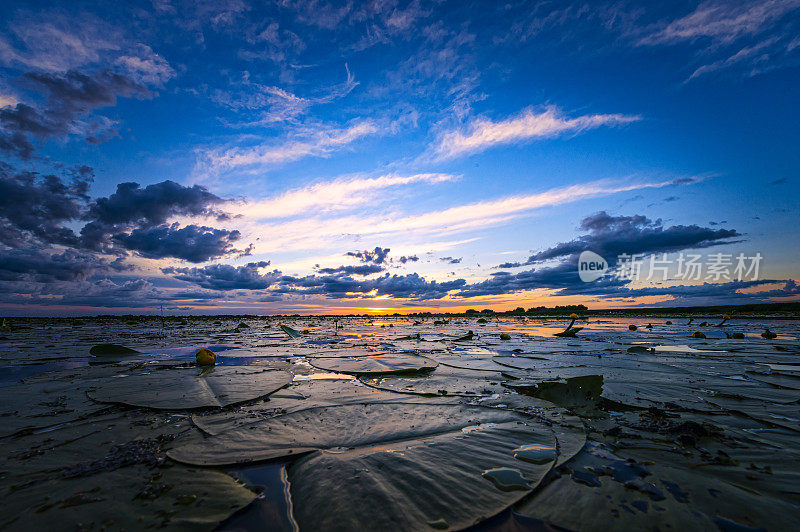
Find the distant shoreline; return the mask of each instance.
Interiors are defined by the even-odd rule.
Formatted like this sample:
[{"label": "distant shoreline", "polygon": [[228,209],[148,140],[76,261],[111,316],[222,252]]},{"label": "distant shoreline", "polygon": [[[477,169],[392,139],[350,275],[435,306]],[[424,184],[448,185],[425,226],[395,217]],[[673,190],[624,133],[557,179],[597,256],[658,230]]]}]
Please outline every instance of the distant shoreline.
[{"label": "distant shoreline", "polygon": [[[182,320],[261,319],[300,317],[312,317],[329,319],[340,318],[366,318],[375,319],[398,318],[413,318],[422,319],[434,317],[465,318],[519,318],[562,319],[567,317],[572,313],[577,313],[581,318],[590,317],[603,317],[656,318],[663,319],[688,317],[714,319],[728,314],[734,320],[743,318],[772,320],[791,319],[800,319],[800,302],[706,306],[671,307],[645,307],[610,309],[590,309],[580,306],[567,306],[551,308],[540,307],[522,312],[518,310],[504,311],[496,311],[488,309],[463,312],[419,312],[405,313],[399,312],[375,314],[358,313],[346,314],[165,314],[163,320]],[[150,312],[137,314],[103,314],[67,316],[3,316],[7,320],[18,320],[35,321],[44,320],[64,322],[79,320],[97,320],[120,321],[141,320],[146,321],[163,319],[159,313]]]}]

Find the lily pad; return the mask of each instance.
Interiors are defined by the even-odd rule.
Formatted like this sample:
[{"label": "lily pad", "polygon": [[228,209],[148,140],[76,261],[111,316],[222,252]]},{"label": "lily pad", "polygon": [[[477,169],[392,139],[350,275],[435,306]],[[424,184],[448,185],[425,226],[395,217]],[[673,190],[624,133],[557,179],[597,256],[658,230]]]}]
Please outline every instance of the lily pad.
[{"label": "lily pad", "polygon": [[[301,529],[386,530],[424,530],[431,527],[459,529],[473,525],[497,513],[522,498],[538,485],[554,463],[533,464],[513,458],[513,450],[526,443],[553,447],[552,435],[543,426],[521,416],[493,409],[485,414],[476,408],[438,411],[420,407],[422,411],[428,410],[432,418],[448,417],[453,424],[434,428],[425,423],[433,431],[387,442],[371,443],[347,451],[314,453],[294,463],[288,470],[295,517]],[[483,476],[487,472],[513,471],[517,480],[513,490],[505,489],[509,482],[498,484]],[[485,419],[480,425],[470,424],[459,429],[464,415],[473,423]],[[405,420],[392,416],[390,422],[402,424]],[[508,475],[501,475],[500,481],[508,480]],[[424,423],[414,416],[413,423]]]},{"label": "lily pad", "polygon": [[223,366],[205,370],[190,368],[155,369],[135,372],[99,383],[94,391],[88,393],[91,398],[100,402],[124,404],[162,410],[186,410],[200,408],[222,407],[252,400],[265,396],[287,385],[292,379],[292,373],[285,370],[275,370],[257,366]]},{"label": "lily pad", "polygon": [[401,376],[369,377],[365,376],[359,377],[360,381],[370,386],[377,388],[400,393],[415,394],[432,396],[441,395],[453,395],[470,396],[489,395],[503,389],[499,383],[505,380],[499,372],[456,368],[442,365],[428,375],[407,377]]},{"label": "lily pad", "polygon": [[298,338],[302,337],[302,333],[288,326],[282,325],[279,327],[288,335],[292,338]]},{"label": "lily pad", "polygon": [[20,530],[68,530],[80,524],[90,529],[112,528],[130,530],[162,527],[211,530],[233,513],[251,503],[257,495],[229,476],[219,471],[191,469],[180,465],[164,467],[164,450],[177,432],[191,430],[186,420],[160,419],[153,415],[128,413],[94,417],[91,421],[73,423],[52,431],[22,437],[16,449],[4,451],[0,464],[3,473],[0,484],[3,489],[3,511],[0,517],[0,528]]},{"label": "lily pad", "polygon": [[[500,511],[521,498],[540,482],[554,463],[534,464],[514,458],[514,449],[533,444],[555,447],[556,441],[550,428],[522,414],[502,409],[462,405],[377,404],[317,408],[277,417],[175,448],[167,454],[179,462],[197,465],[214,466],[250,463],[323,450],[296,462],[288,471],[295,517],[302,529],[376,529],[419,530],[442,518],[451,528],[461,528],[475,523]],[[512,493],[496,488],[481,475],[492,468],[515,468],[530,486]]]},{"label": "lily pad", "polygon": [[101,357],[102,356],[115,356],[139,354],[141,352],[121,345],[110,343],[106,343],[104,344],[99,344],[92,347],[89,351],[90,355]]},{"label": "lily pad", "polygon": [[342,357],[334,358],[315,358],[310,361],[311,365],[319,369],[356,375],[407,374],[413,374],[432,370],[438,366],[437,362],[426,357],[412,354],[397,353],[372,356],[367,356],[346,358]]}]

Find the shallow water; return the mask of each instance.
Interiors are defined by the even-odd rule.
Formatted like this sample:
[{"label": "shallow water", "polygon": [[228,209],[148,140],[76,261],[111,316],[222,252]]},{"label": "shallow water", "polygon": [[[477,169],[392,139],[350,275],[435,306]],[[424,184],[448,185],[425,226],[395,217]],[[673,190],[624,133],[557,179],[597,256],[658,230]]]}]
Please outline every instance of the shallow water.
[{"label": "shallow water", "polygon": [[[528,524],[590,530],[653,528],[703,529],[734,526],[787,529],[800,518],[800,498],[795,487],[800,474],[800,324],[797,320],[732,320],[718,328],[719,319],[643,319],[591,318],[574,338],[553,337],[570,322],[563,319],[467,319],[433,320],[340,318],[336,329],[331,318],[216,319],[160,323],[86,320],[76,327],[52,319],[20,322],[0,339],[0,490],[4,490],[0,526],[21,529],[56,523],[55,528],[135,522],[139,526],[192,526],[230,530],[343,528],[456,529],[478,524],[485,530]],[[139,352],[119,357],[92,357],[88,349],[100,343],[120,344]],[[217,353],[217,369],[193,369],[195,351],[204,345]],[[779,336],[771,341],[759,336],[766,326]],[[103,486],[116,486],[113,506]],[[731,332],[744,332],[745,340],[727,339]],[[701,330],[707,339],[690,337]]]}]

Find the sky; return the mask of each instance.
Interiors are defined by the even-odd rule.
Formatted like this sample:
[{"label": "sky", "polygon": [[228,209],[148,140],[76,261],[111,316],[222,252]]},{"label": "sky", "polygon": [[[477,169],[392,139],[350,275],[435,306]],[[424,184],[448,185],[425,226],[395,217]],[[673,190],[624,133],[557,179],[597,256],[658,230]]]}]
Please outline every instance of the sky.
[{"label": "sky", "polygon": [[[0,4],[0,315],[72,315],[106,313],[250,313],[254,314],[449,311],[584,304],[591,308],[708,305],[800,300],[799,151],[800,0],[673,2],[507,2],[163,0],[120,2],[11,2]],[[579,278],[580,255],[586,250],[600,255],[605,274],[589,282]]]}]

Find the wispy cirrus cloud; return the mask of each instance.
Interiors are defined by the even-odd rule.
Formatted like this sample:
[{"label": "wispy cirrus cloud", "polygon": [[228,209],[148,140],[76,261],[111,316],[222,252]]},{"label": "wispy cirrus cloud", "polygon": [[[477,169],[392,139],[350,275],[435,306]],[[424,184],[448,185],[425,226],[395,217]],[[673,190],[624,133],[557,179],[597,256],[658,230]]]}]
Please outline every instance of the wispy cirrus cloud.
[{"label": "wispy cirrus cloud", "polygon": [[758,2],[731,2],[711,1],[703,2],[692,12],[641,38],[639,44],[646,45],[671,44],[703,38],[707,38],[722,43],[728,43],[744,36],[758,34],[791,12],[800,7],[800,0],[767,0]]},{"label": "wispy cirrus cloud", "polygon": [[688,178],[684,181],[673,180],[645,182],[630,184],[601,181],[550,189],[539,193],[515,195],[491,200],[468,203],[444,209],[412,214],[388,210],[382,215],[307,216],[303,218],[289,221],[269,222],[247,215],[237,219],[237,225],[247,237],[257,239],[254,253],[268,253],[330,248],[341,244],[344,240],[356,238],[379,239],[388,236],[402,235],[422,241],[427,241],[445,234],[456,234],[506,224],[544,208],[565,205],[585,199],[608,196],[627,191],[656,188],[696,182]]},{"label": "wispy cirrus cloud", "polygon": [[307,113],[314,106],[331,103],[350,94],[359,84],[345,63],[346,78],[343,82],[315,91],[313,95],[300,96],[284,88],[272,85],[265,85],[251,81],[249,74],[245,75],[241,82],[235,85],[235,89],[218,89],[211,94],[211,100],[235,112],[238,118],[236,122],[225,124],[234,127],[268,126],[293,120]]},{"label": "wispy cirrus cloud", "polygon": [[703,64],[696,68],[686,81],[690,81],[713,72],[728,70],[740,71],[745,76],[749,77],[797,62],[796,52],[798,40],[796,36],[800,28],[797,22],[797,11],[800,7],[800,0],[765,0],[754,2],[727,2],[715,0],[701,3],[695,10],[684,16],[657,26],[640,37],[636,44],[640,46],[665,46],[692,43],[700,43],[699,55]]},{"label": "wispy cirrus cloud", "polygon": [[446,131],[440,135],[432,149],[434,159],[445,160],[483,151],[497,145],[516,143],[540,139],[552,138],[567,134],[575,134],[605,126],[618,126],[641,120],[641,116],[617,114],[600,114],[584,115],[573,118],[567,117],[557,106],[545,106],[541,112],[528,107],[519,114],[497,122],[486,118],[476,119],[469,123],[465,131],[458,130]]},{"label": "wispy cirrus cloud", "polygon": [[438,173],[425,173],[421,174],[405,175],[390,174],[369,178],[342,178],[314,184],[306,187],[291,190],[277,197],[245,203],[237,212],[247,217],[258,219],[283,218],[296,215],[313,210],[320,211],[329,211],[361,205],[375,200],[377,194],[381,193],[387,189],[420,183],[433,184],[451,181],[458,179],[457,175]]},{"label": "wispy cirrus cloud", "polygon": [[324,126],[298,132],[294,137],[282,143],[271,142],[252,146],[202,150],[198,151],[198,159],[194,170],[195,178],[208,179],[229,171],[252,172],[263,171],[307,157],[323,157],[360,139],[378,133],[380,129],[375,121],[367,119],[359,119],[342,128]]}]

